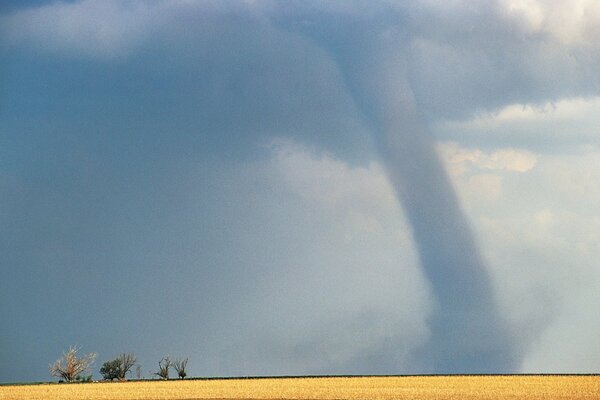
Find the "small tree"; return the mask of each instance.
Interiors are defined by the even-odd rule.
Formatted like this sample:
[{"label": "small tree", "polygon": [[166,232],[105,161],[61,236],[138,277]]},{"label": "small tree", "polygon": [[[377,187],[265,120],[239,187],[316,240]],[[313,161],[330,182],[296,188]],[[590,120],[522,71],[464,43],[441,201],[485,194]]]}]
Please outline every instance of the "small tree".
[{"label": "small tree", "polygon": [[169,378],[169,370],[172,365],[172,361],[171,361],[169,356],[166,356],[160,360],[158,364],[159,366],[159,371],[153,374],[167,381]]},{"label": "small tree", "polygon": [[100,372],[106,380],[111,380],[117,379],[121,381],[126,380],[126,375],[130,372],[136,361],[136,356],[132,353],[123,353],[115,359],[105,362],[100,370]]},{"label": "small tree", "polygon": [[177,373],[180,379],[184,379],[187,375],[187,371],[186,370],[187,368],[188,358],[184,358],[186,359],[176,359],[173,363],[173,367]]},{"label": "small tree", "polygon": [[118,378],[119,374],[119,370],[120,362],[118,359],[107,361],[101,366],[100,372],[105,380],[109,380],[113,381],[113,380]]},{"label": "small tree", "polygon": [[57,359],[54,364],[49,364],[49,371],[52,376],[60,378],[68,382],[73,382],[85,372],[89,370],[96,357],[96,353],[90,353],[82,357],[78,357],[77,352],[81,349],[76,346],[70,346],[69,350],[63,354],[62,358]]},{"label": "small tree", "polygon": [[137,360],[133,353],[122,353],[118,358],[120,364],[119,369],[119,374],[118,379],[122,381],[126,379],[126,375],[131,371]]}]

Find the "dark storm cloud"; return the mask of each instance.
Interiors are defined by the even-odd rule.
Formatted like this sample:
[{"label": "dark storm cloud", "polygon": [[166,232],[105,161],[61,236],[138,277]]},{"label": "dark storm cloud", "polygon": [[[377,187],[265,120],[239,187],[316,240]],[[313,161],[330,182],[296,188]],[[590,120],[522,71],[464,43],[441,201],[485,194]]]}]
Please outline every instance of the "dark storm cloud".
[{"label": "dark storm cloud", "polygon": [[[371,135],[374,130],[408,215],[425,265],[464,261],[473,274],[471,299],[482,297],[492,284],[480,275],[481,263],[467,226],[432,148],[424,122],[461,118],[516,102],[542,102],[565,96],[590,96],[598,93],[598,45],[594,42],[561,43],[549,30],[531,30],[526,20],[508,13],[500,2],[473,2],[447,7],[428,2],[224,3],[82,1],[72,3],[52,2],[37,8],[3,10],[0,21],[3,93],[0,98],[2,262],[1,307],[3,317],[1,358],[18,359],[18,349],[36,343],[15,370],[2,365],[1,380],[46,379],[45,365],[70,344],[79,343],[108,357],[122,349],[150,353],[144,368],[166,353],[193,351],[200,373],[225,374],[335,372],[415,372],[406,360],[422,341],[392,334],[386,322],[405,309],[399,296],[374,321],[352,311],[336,325],[328,315],[314,321],[310,309],[322,307],[333,315],[348,303],[337,277],[359,254],[346,249],[353,257],[334,258],[333,267],[305,256],[327,228],[308,224],[315,210],[300,208],[289,194],[251,167],[269,157],[260,145],[282,135],[323,148],[357,166],[374,157]],[[291,263],[297,271],[316,266],[337,272],[325,280],[334,300],[310,301],[304,310],[288,304],[273,315],[259,288]],[[324,349],[331,325],[342,327],[339,331],[368,332],[358,347],[351,336],[322,364],[315,349]],[[480,307],[471,310],[483,324],[498,349],[507,345],[487,294]],[[280,278],[295,300],[314,297],[322,287],[314,281],[303,291],[283,274]],[[450,298],[457,289],[428,269],[438,298]],[[419,325],[429,308],[413,304],[415,317],[398,319],[408,325]],[[452,321],[469,319],[460,304],[449,308]],[[380,35],[401,43],[401,48],[377,48]],[[451,324],[437,316],[433,342],[442,328]],[[369,255],[389,250],[371,242]],[[415,109],[386,120],[394,110]],[[289,365],[289,359],[309,354],[303,361]],[[409,335],[427,335],[420,327]],[[369,326],[381,327],[382,333],[368,331]],[[471,359],[459,363],[479,368]],[[306,334],[292,340],[294,330]]]},{"label": "dark storm cloud", "polygon": [[[138,48],[130,49],[131,42],[116,35],[105,41],[95,38],[95,27],[108,29],[124,20],[110,18],[117,5],[87,2],[69,6],[58,2],[48,7],[66,7],[63,11],[40,9],[59,21],[40,25],[56,29],[51,46],[6,46],[2,75],[2,218],[2,312],[3,318],[2,355],[14,363],[2,367],[2,380],[47,379],[46,366],[69,344],[79,344],[105,358],[128,348],[139,353],[146,373],[163,354],[189,353],[197,373],[220,374],[278,373],[276,367],[258,363],[263,354],[240,370],[258,334],[255,322],[265,309],[244,308],[250,315],[236,315],[242,304],[252,304],[260,283],[287,264],[293,247],[305,248],[307,236],[320,237],[299,222],[295,230],[286,226],[293,211],[283,208],[289,196],[276,190],[267,176],[252,172],[252,165],[270,154],[263,148],[273,135],[291,135],[306,143],[317,143],[358,162],[369,158],[370,140],[355,117],[334,65],[314,44],[276,32],[261,20],[226,9],[180,17],[179,24],[171,33],[160,30],[138,38]],[[98,17],[83,36],[70,31],[73,22]],[[287,367],[295,373],[317,369],[314,361]],[[310,321],[310,310],[299,311],[294,320]],[[4,18],[1,29],[19,30]],[[64,34],[76,50],[60,40]]]}]

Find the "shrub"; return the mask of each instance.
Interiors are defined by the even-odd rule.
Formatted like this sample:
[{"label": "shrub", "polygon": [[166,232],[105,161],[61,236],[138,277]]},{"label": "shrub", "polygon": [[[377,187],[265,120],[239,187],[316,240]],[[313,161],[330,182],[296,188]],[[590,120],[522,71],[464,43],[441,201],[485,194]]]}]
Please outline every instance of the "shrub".
[{"label": "shrub", "polygon": [[84,383],[88,383],[92,381],[92,374],[88,374],[90,375],[79,375],[74,379],[78,382]]}]

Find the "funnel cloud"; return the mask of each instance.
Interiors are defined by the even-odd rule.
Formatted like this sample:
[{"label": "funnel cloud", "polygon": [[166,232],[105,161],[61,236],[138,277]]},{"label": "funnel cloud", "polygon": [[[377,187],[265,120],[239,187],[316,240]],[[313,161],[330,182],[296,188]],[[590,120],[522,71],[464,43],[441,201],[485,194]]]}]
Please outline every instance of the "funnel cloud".
[{"label": "funnel cloud", "polygon": [[366,19],[353,22],[353,27],[343,26],[332,17],[331,27],[326,28],[324,45],[330,45],[355,101],[363,112],[377,139],[377,145],[392,183],[410,224],[422,267],[433,291],[436,307],[429,321],[431,337],[414,355],[413,373],[512,373],[518,366],[514,345],[496,300],[489,273],[451,183],[436,153],[433,140],[416,100],[408,78],[406,34],[400,26],[375,26]]},{"label": "funnel cloud", "polygon": [[379,109],[377,123],[381,128],[381,150],[389,175],[410,223],[422,266],[431,285],[438,305],[430,320],[431,338],[416,356],[416,364],[424,363],[419,372],[434,373],[512,373],[518,365],[513,353],[513,345],[496,301],[488,272],[448,177],[435,152],[431,138],[425,124],[419,117],[410,88],[401,76],[396,78],[389,76],[390,87],[385,93],[394,92],[392,96],[382,95],[378,104]]}]

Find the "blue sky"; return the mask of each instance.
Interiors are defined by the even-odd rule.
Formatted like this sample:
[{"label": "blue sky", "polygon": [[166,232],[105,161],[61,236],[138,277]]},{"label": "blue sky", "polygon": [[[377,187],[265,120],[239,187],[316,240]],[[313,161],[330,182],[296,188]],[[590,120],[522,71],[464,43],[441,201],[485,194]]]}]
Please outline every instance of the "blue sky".
[{"label": "blue sky", "polygon": [[[600,367],[599,260],[600,142],[600,46],[600,6],[592,2],[518,0],[437,2],[433,1],[330,2],[92,1],[4,2],[0,10],[0,317],[1,381],[48,380],[47,366],[73,343],[98,353],[98,364],[125,351],[135,351],[147,377],[164,354],[190,357],[190,375],[371,374],[483,371],[487,368],[449,350],[496,362],[507,372],[597,372]],[[483,340],[467,328],[483,325],[495,332]],[[455,304],[457,281],[471,289]],[[466,345],[454,336],[463,334],[478,345]],[[464,271],[459,279],[447,271]]]}]

